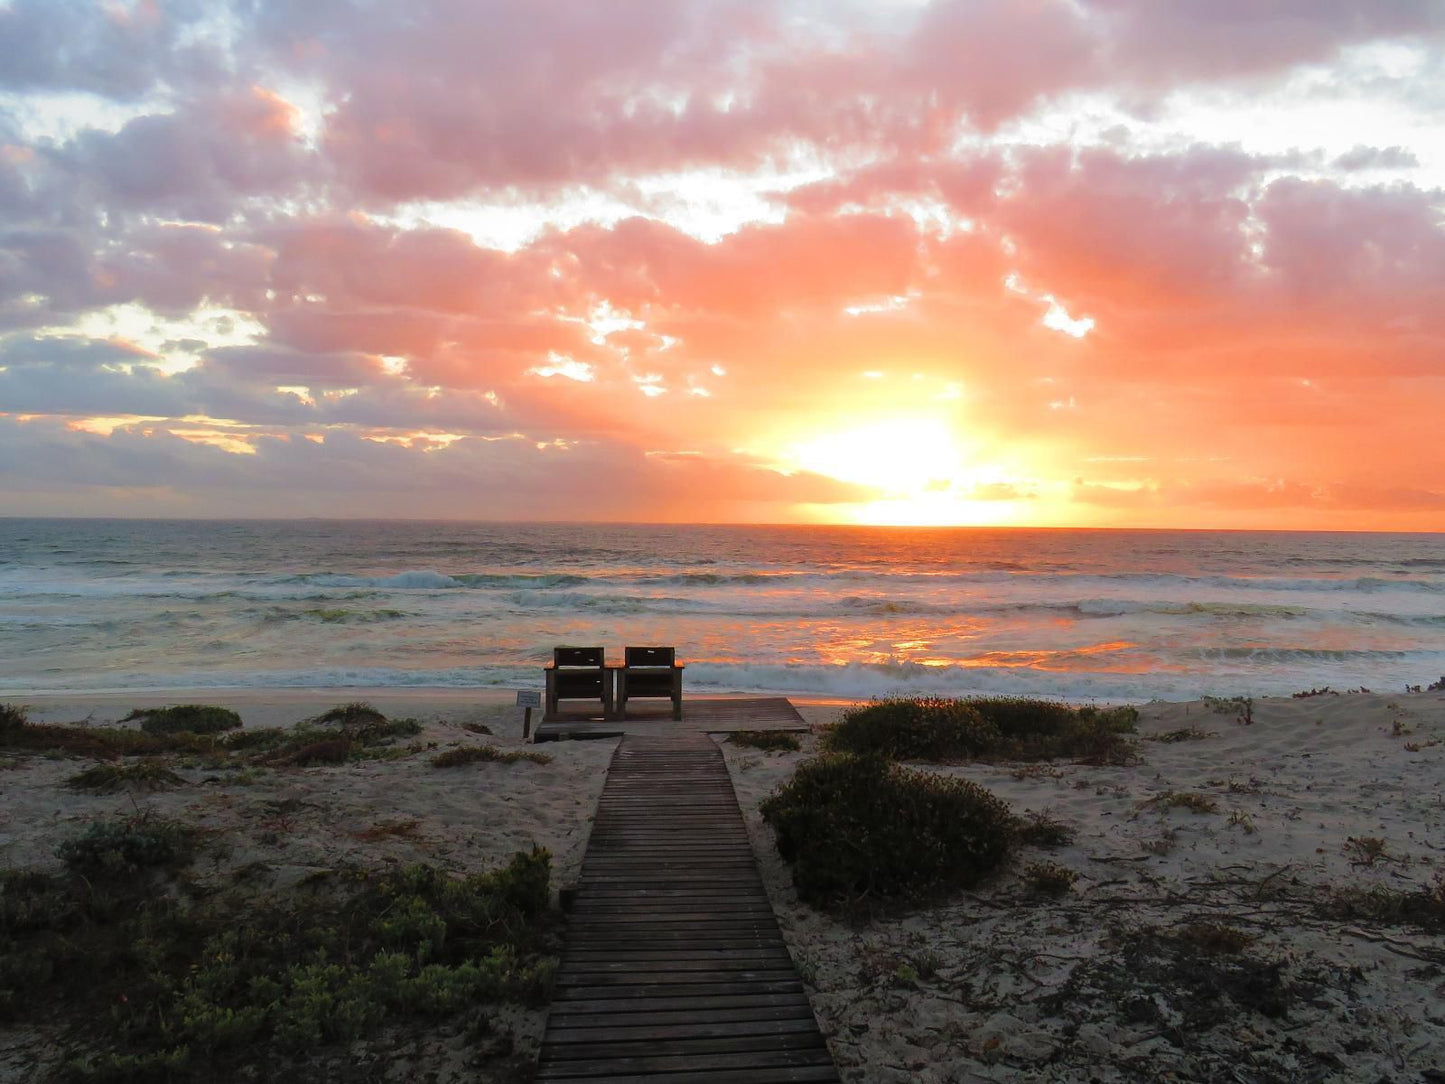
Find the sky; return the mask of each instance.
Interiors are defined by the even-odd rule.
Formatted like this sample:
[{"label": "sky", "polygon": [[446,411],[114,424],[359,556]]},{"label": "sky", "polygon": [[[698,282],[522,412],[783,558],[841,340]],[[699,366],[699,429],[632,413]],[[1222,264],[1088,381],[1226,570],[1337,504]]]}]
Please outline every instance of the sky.
[{"label": "sky", "polygon": [[0,515],[290,516],[1444,531],[1445,512],[1445,0],[153,0],[0,0]]}]

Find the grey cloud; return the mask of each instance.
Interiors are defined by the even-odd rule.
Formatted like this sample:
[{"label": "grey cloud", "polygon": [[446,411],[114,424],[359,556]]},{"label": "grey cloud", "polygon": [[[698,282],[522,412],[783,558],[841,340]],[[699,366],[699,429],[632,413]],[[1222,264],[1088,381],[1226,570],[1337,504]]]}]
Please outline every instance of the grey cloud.
[{"label": "grey cloud", "polygon": [[1419,167],[1419,160],[1413,152],[1399,146],[1381,148],[1363,145],[1358,145],[1349,151],[1335,158],[1332,164],[1336,168],[1347,171],[1355,171],[1369,169],[1410,169]]},{"label": "grey cloud", "polygon": [[14,335],[0,341],[0,367],[13,367],[42,365],[59,367],[71,370],[94,368],[121,363],[134,363],[154,360],[152,355],[132,344],[116,340],[94,339],[81,336],[38,336]]},{"label": "grey cloud", "polygon": [[[691,509],[698,500],[717,511],[733,500],[762,503],[858,499],[866,491],[815,475],[781,476],[735,456],[703,461],[668,462],[617,444],[589,443],[565,449],[541,448],[529,440],[466,440],[431,450],[372,442],[346,433],[329,433],[324,443],[266,437],[256,442],[254,455],[236,454],[179,438],[160,428],[117,429],[109,438],[74,431],[50,422],[22,423],[0,418],[0,513],[24,512],[23,491],[37,487],[93,490],[87,505],[94,512],[114,511],[104,502],[123,495],[132,516],[179,499],[191,514],[368,514],[383,497],[388,514],[509,518],[565,518],[579,515],[626,516],[657,508]],[[618,504],[618,489],[607,481],[627,477],[626,501]]]}]

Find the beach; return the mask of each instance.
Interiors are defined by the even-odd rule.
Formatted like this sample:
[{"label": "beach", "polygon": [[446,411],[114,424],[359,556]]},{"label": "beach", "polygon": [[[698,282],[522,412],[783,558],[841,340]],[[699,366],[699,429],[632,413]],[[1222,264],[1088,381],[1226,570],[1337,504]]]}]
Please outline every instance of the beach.
[{"label": "beach", "polygon": [[[919,766],[979,782],[1021,814],[1046,814],[1073,829],[1073,842],[1050,850],[1027,848],[985,885],[921,909],[851,924],[801,905],[756,808],[813,750],[778,754],[724,744],[727,761],[778,921],[846,1081],[1431,1081],[1445,1079],[1445,935],[1401,913],[1398,902],[1445,883],[1445,693],[1357,694],[1143,704],[1139,764],[1115,768],[1065,763]],[[24,697],[31,721],[112,725],[134,708],[198,701],[234,708],[248,727],[287,726],[339,704],[365,700],[391,718],[416,717],[423,730],[394,758],[234,774],[178,765],[184,785],[148,794],[83,795],[63,786],[87,761],[0,750],[0,867],[56,869],[55,845],[94,819],[146,808],[199,825],[212,843],[196,875],[221,881],[243,868],[261,869],[256,892],[280,891],[334,868],[432,862],[460,872],[486,868],[536,844],[553,853],[553,891],[575,880],[615,739],[538,745],[551,762],[483,763],[439,770],[430,758],[447,748],[486,744],[522,750],[522,712],[507,696],[460,689],[344,689],[77,693]],[[431,1080],[487,1079],[485,1050],[445,1031],[401,1037],[377,1056],[398,1081],[424,1064]],[[60,1035],[30,1028],[0,1029],[0,1080],[30,1080],[55,1064]],[[536,1050],[546,1010],[511,1008],[505,1017],[518,1051]],[[1074,874],[1061,897],[1034,890],[1029,869],[1045,862]],[[844,703],[798,700],[799,711],[816,727],[838,718]]]}]

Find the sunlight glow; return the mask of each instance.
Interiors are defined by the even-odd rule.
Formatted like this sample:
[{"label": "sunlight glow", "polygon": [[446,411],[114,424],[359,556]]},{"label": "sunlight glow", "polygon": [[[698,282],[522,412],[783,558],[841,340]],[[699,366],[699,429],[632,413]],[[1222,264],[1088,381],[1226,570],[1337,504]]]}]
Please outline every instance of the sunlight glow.
[{"label": "sunlight glow", "polygon": [[954,477],[962,466],[962,456],[948,427],[937,419],[905,419],[874,422],[852,430],[821,435],[789,449],[791,459],[798,468],[841,480],[875,487],[894,495],[922,493],[933,483]]},{"label": "sunlight glow", "polygon": [[547,365],[534,367],[526,371],[530,374],[546,378],[560,376],[578,382],[591,382],[596,378],[592,365],[553,352],[549,352]]}]

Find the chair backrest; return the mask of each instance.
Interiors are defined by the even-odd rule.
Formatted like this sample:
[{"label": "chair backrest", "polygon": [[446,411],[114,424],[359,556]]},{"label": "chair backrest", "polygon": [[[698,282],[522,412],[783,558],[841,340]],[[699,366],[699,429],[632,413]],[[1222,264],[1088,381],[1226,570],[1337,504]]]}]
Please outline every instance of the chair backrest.
[{"label": "chair backrest", "polygon": [[555,667],[574,666],[603,667],[605,663],[605,650],[601,647],[583,647],[559,646],[554,648],[554,663]]},{"label": "chair backrest", "polygon": [[675,662],[675,649],[671,647],[630,647],[625,647],[625,666],[630,667],[664,667],[672,667]]}]

